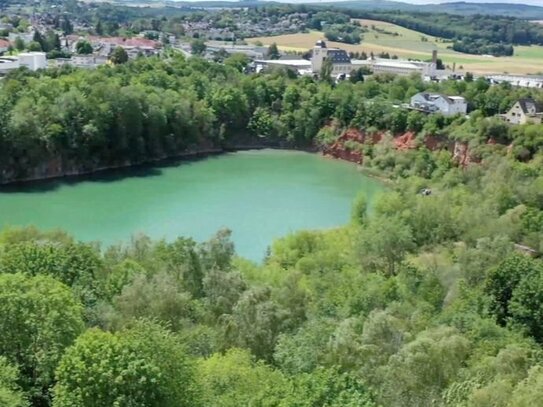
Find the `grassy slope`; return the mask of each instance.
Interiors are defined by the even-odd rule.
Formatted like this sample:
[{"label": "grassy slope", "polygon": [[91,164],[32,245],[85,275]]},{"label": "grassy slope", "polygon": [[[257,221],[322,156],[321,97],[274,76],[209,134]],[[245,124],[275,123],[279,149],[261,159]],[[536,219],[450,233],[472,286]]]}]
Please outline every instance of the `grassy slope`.
[{"label": "grassy slope", "polygon": [[[435,37],[429,36],[389,23],[370,20],[359,20],[361,24],[368,27],[369,31],[365,33],[362,43],[358,45],[352,45],[329,42],[329,46],[339,47],[351,51],[361,51],[378,53],[383,51],[398,55],[399,57],[419,59],[429,59],[433,49],[438,49],[440,58],[449,66],[455,61],[458,68],[461,64],[466,71],[481,73],[536,73],[543,72],[543,46],[528,46],[515,47],[515,57],[493,57],[481,56],[459,53],[447,48],[451,43]],[[267,45],[275,42],[282,50],[305,51],[312,47],[317,40],[324,38],[323,33],[316,31],[312,32],[278,36],[274,37],[264,37],[249,39],[249,42],[259,41]],[[400,35],[384,34],[372,29],[372,24],[378,29],[399,33]],[[429,41],[422,41],[421,37],[426,37]]]},{"label": "grassy slope", "polygon": [[315,5],[319,5],[340,8],[369,11],[380,10],[390,11],[393,10],[401,10],[411,12],[422,12],[447,13],[464,15],[483,14],[502,16],[509,16],[524,19],[543,19],[543,7],[539,6],[519,4],[495,3],[474,3],[461,1],[438,4],[428,4],[424,5],[382,0],[356,0],[352,1],[326,2],[316,2]]}]

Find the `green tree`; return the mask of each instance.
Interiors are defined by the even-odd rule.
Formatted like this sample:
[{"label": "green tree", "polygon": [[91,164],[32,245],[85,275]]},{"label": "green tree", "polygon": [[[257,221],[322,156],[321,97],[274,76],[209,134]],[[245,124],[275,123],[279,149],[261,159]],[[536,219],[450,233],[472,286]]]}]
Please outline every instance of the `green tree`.
[{"label": "green tree", "polygon": [[504,326],[511,316],[510,307],[510,303],[514,292],[524,276],[530,275],[534,272],[535,262],[526,256],[514,255],[505,260],[497,267],[490,271],[485,282],[485,292],[491,297],[490,310],[495,316],[498,323]]},{"label": "green tree", "polygon": [[4,356],[13,364],[20,368],[20,385],[29,395],[34,405],[47,405],[49,398],[49,388],[54,382],[54,371],[64,351],[76,338],[83,329],[82,308],[75,300],[69,288],[49,276],[39,276],[33,277],[20,274],[2,274],[0,278],[0,336],[0,354]]},{"label": "green tree", "polygon": [[332,81],[332,77],[331,77],[333,69],[333,64],[331,60],[332,59],[325,59],[322,64],[322,66],[320,72],[320,79],[327,82],[331,82]]},{"label": "green tree", "polygon": [[454,329],[447,327],[439,327],[434,329],[423,332],[413,341],[404,346],[397,354],[392,356],[388,364],[385,382],[386,405],[397,406],[415,405],[421,407],[439,404],[443,390],[456,379],[469,354],[470,342]]},{"label": "green tree", "polygon": [[47,50],[46,45],[46,41],[38,30],[37,29],[34,33],[33,38],[31,44],[34,43],[38,43],[40,47],[40,50],[38,51],[45,51]]},{"label": "green tree", "polygon": [[526,328],[529,334],[542,344],[543,342],[543,327],[541,324],[543,317],[543,266],[540,261],[535,260],[531,269],[527,274],[523,275],[518,285],[514,288],[508,310],[510,311],[512,321],[516,324],[520,324]]},{"label": "green tree", "polygon": [[203,280],[203,288],[205,295],[204,299],[206,306],[217,318],[223,315],[232,313],[233,308],[240,298],[243,292],[247,289],[247,285],[240,274],[234,271],[230,272],[218,269],[212,269],[207,271]]},{"label": "green tree", "polygon": [[530,371],[527,378],[520,383],[514,390],[510,406],[513,407],[529,407],[534,406],[541,402],[543,395],[543,368],[540,366],[535,366]]},{"label": "green tree", "polygon": [[44,46],[44,50],[48,52],[55,50],[60,51],[61,45],[60,38],[58,34],[51,30],[49,30],[46,35]]},{"label": "green tree", "polygon": [[292,406],[308,407],[315,406],[346,407],[373,407],[377,406],[367,388],[353,375],[339,372],[333,369],[326,369],[320,368],[310,373],[302,374],[294,377],[292,391],[286,397],[280,405],[283,407]]},{"label": "green tree", "polygon": [[114,334],[95,329],[91,329],[77,339],[73,346],[66,351],[56,371],[57,383],[54,388],[54,407],[77,406],[82,407],[141,406],[171,407],[198,406],[199,402],[194,367],[177,339],[165,329],[155,324],[147,322],[139,322],[129,329]]},{"label": "green tree", "polygon": [[0,356],[0,405],[8,407],[26,407],[28,404],[18,384],[19,378],[18,370],[14,366],[10,365],[5,357]]},{"label": "green tree", "polygon": [[268,59],[276,60],[280,58],[280,56],[281,56],[276,43],[274,42],[269,46],[267,50],[266,55]]},{"label": "green tree", "polygon": [[126,63],[128,60],[128,55],[125,49],[119,46],[117,46],[114,50],[110,58],[111,62],[118,65]]},{"label": "green tree", "polygon": [[220,229],[211,239],[199,246],[199,253],[203,267],[207,270],[215,269],[224,270],[230,270],[232,259],[235,253],[234,245],[231,239],[232,231],[228,229]]},{"label": "green tree", "polygon": [[201,379],[205,401],[205,405],[213,406],[234,407],[242,405],[273,405],[272,403],[283,397],[285,392],[288,388],[288,380],[279,372],[261,362],[255,362],[250,353],[244,350],[234,348],[229,350],[223,355],[215,354],[199,363],[198,368]]},{"label": "green tree", "polygon": [[248,127],[257,135],[261,137],[268,137],[274,134],[274,119],[272,114],[268,109],[259,107],[254,111],[253,115],[250,120]]},{"label": "green tree", "polygon": [[247,348],[251,350],[254,355],[260,359],[267,360],[271,359],[274,347],[278,336],[281,331],[284,313],[278,305],[271,297],[271,290],[267,287],[255,288],[245,291],[234,308],[231,316],[225,316],[222,320],[226,340],[240,347]]},{"label": "green tree", "polygon": [[327,346],[335,327],[332,321],[322,318],[311,318],[306,322],[294,333],[287,332],[280,335],[274,350],[274,362],[280,367],[283,372],[293,375],[304,373],[309,373],[318,367],[324,365],[325,361],[329,360],[329,349]]},{"label": "green tree", "polygon": [[72,288],[74,294],[86,307],[86,320],[94,320],[92,309],[103,295],[104,288],[99,280],[104,266],[96,250],[90,245],[82,243],[62,245],[57,242],[26,242],[12,245],[5,249],[4,255],[0,257],[0,272],[9,273],[20,273],[32,275],[48,275],[62,282]]},{"label": "green tree", "polygon": [[64,15],[61,24],[61,28],[65,36],[73,33],[73,25],[69,19],[68,16]]},{"label": "green tree", "polygon": [[364,225],[366,221],[367,217],[368,208],[367,199],[363,192],[357,194],[357,195],[352,206],[351,215],[351,221],[355,224],[360,225]]},{"label": "green tree", "polygon": [[14,44],[16,49],[19,51],[20,51],[24,50],[26,45],[25,44],[24,40],[20,37],[18,37],[20,36],[16,37]]},{"label": "green tree", "polygon": [[182,328],[190,326],[191,322],[194,318],[194,312],[190,294],[183,291],[178,280],[170,274],[164,272],[160,272],[148,278],[143,274],[136,275],[131,282],[123,288],[121,293],[113,298],[111,311],[102,315],[106,320],[106,325],[117,329],[127,325],[131,322],[140,318],[145,318],[162,322],[166,324],[174,331],[178,331]]},{"label": "green tree", "polygon": [[191,54],[199,56],[204,55],[205,51],[206,51],[207,47],[204,40],[202,39],[193,39],[191,43]]},{"label": "green tree", "polygon": [[84,40],[81,40],[77,42],[76,47],[76,52],[79,54],[92,54],[93,50],[92,46],[88,41]]},{"label": "green tree", "polygon": [[42,45],[39,43],[35,41],[31,41],[33,42],[28,43],[27,47],[28,51],[35,52],[39,52],[43,51]]},{"label": "green tree", "polygon": [[350,82],[354,83],[363,82],[364,82],[364,77],[365,71],[363,68],[359,68],[352,71],[349,78]]},{"label": "green tree", "polygon": [[234,53],[226,58],[224,61],[225,65],[233,67],[235,69],[240,72],[243,72],[249,63],[249,59],[245,54],[239,53]]},{"label": "green tree", "polygon": [[95,27],[95,33],[100,36],[104,34],[104,29],[101,20],[98,20]]},{"label": "green tree", "polygon": [[414,248],[413,235],[410,227],[397,215],[395,216],[381,216],[373,218],[365,229],[361,231],[360,238],[360,255],[362,263],[374,268],[384,268],[389,275],[394,275],[398,264],[402,261],[407,252]]}]

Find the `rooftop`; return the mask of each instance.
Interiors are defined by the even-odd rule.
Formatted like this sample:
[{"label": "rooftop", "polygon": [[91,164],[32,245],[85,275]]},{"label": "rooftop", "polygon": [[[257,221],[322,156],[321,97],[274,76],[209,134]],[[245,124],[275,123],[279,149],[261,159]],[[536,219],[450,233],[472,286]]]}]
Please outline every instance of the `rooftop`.
[{"label": "rooftop", "polygon": [[349,56],[345,50],[337,49],[329,49],[327,53],[327,58],[331,60],[334,63],[351,63],[351,60]]},{"label": "rooftop", "polygon": [[433,102],[438,99],[442,98],[448,103],[458,102],[460,101],[464,101],[466,100],[462,97],[458,96],[450,96],[442,94],[436,93],[422,92],[418,94],[422,96],[423,98],[429,102]]},{"label": "rooftop", "polygon": [[289,60],[255,60],[256,63],[266,64],[279,65],[301,67],[311,67],[311,61],[306,60],[302,59],[291,59]]},{"label": "rooftop", "polygon": [[534,100],[530,98],[523,98],[518,101],[522,110],[525,114],[533,114],[542,113],[543,111],[541,105]]}]

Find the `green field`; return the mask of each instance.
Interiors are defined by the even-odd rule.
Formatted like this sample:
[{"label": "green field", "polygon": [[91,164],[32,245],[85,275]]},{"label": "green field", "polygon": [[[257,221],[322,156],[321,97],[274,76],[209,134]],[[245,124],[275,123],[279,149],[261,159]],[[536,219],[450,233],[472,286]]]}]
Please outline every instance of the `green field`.
[{"label": "green field", "polygon": [[[433,50],[437,49],[440,57],[446,65],[451,66],[455,62],[457,68],[477,73],[504,73],[533,74],[543,72],[543,46],[523,46],[515,47],[515,55],[511,57],[499,57],[472,55],[457,52],[450,49],[452,43],[448,41],[389,23],[371,20],[358,20],[362,26],[367,28],[361,44],[353,45],[329,42],[330,46],[342,48],[348,51],[357,52],[376,53],[385,52],[405,58],[422,59],[429,59]],[[324,38],[323,32],[311,31],[312,32],[269,37],[260,37],[247,40],[252,43],[259,41],[266,45],[276,42],[281,50],[305,51],[313,46],[316,41]]]}]

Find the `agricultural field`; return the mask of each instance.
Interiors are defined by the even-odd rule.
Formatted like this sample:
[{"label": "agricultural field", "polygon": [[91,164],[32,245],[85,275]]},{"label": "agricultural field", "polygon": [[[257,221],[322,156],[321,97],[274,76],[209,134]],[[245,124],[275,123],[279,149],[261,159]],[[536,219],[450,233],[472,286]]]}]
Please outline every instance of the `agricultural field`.
[{"label": "agricultural field", "polygon": [[[377,54],[381,52],[387,52],[392,55],[396,55],[401,58],[408,58],[425,60],[431,58],[431,51],[437,48],[439,56],[447,66],[451,67],[455,62],[457,69],[478,73],[504,73],[535,74],[543,72],[543,46],[521,46],[515,47],[515,55],[511,57],[498,57],[464,54],[449,49],[452,42],[431,36],[390,23],[372,20],[358,20],[368,31],[364,33],[361,44],[353,45],[327,41],[329,46],[342,48],[350,52],[363,52]],[[269,45],[275,42],[281,50],[302,52],[312,48],[316,41],[324,38],[324,33],[317,31],[309,31],[311,32],[268,37],[251,38],[246,41],[250,43],[260,42],[265,45]]]}]

